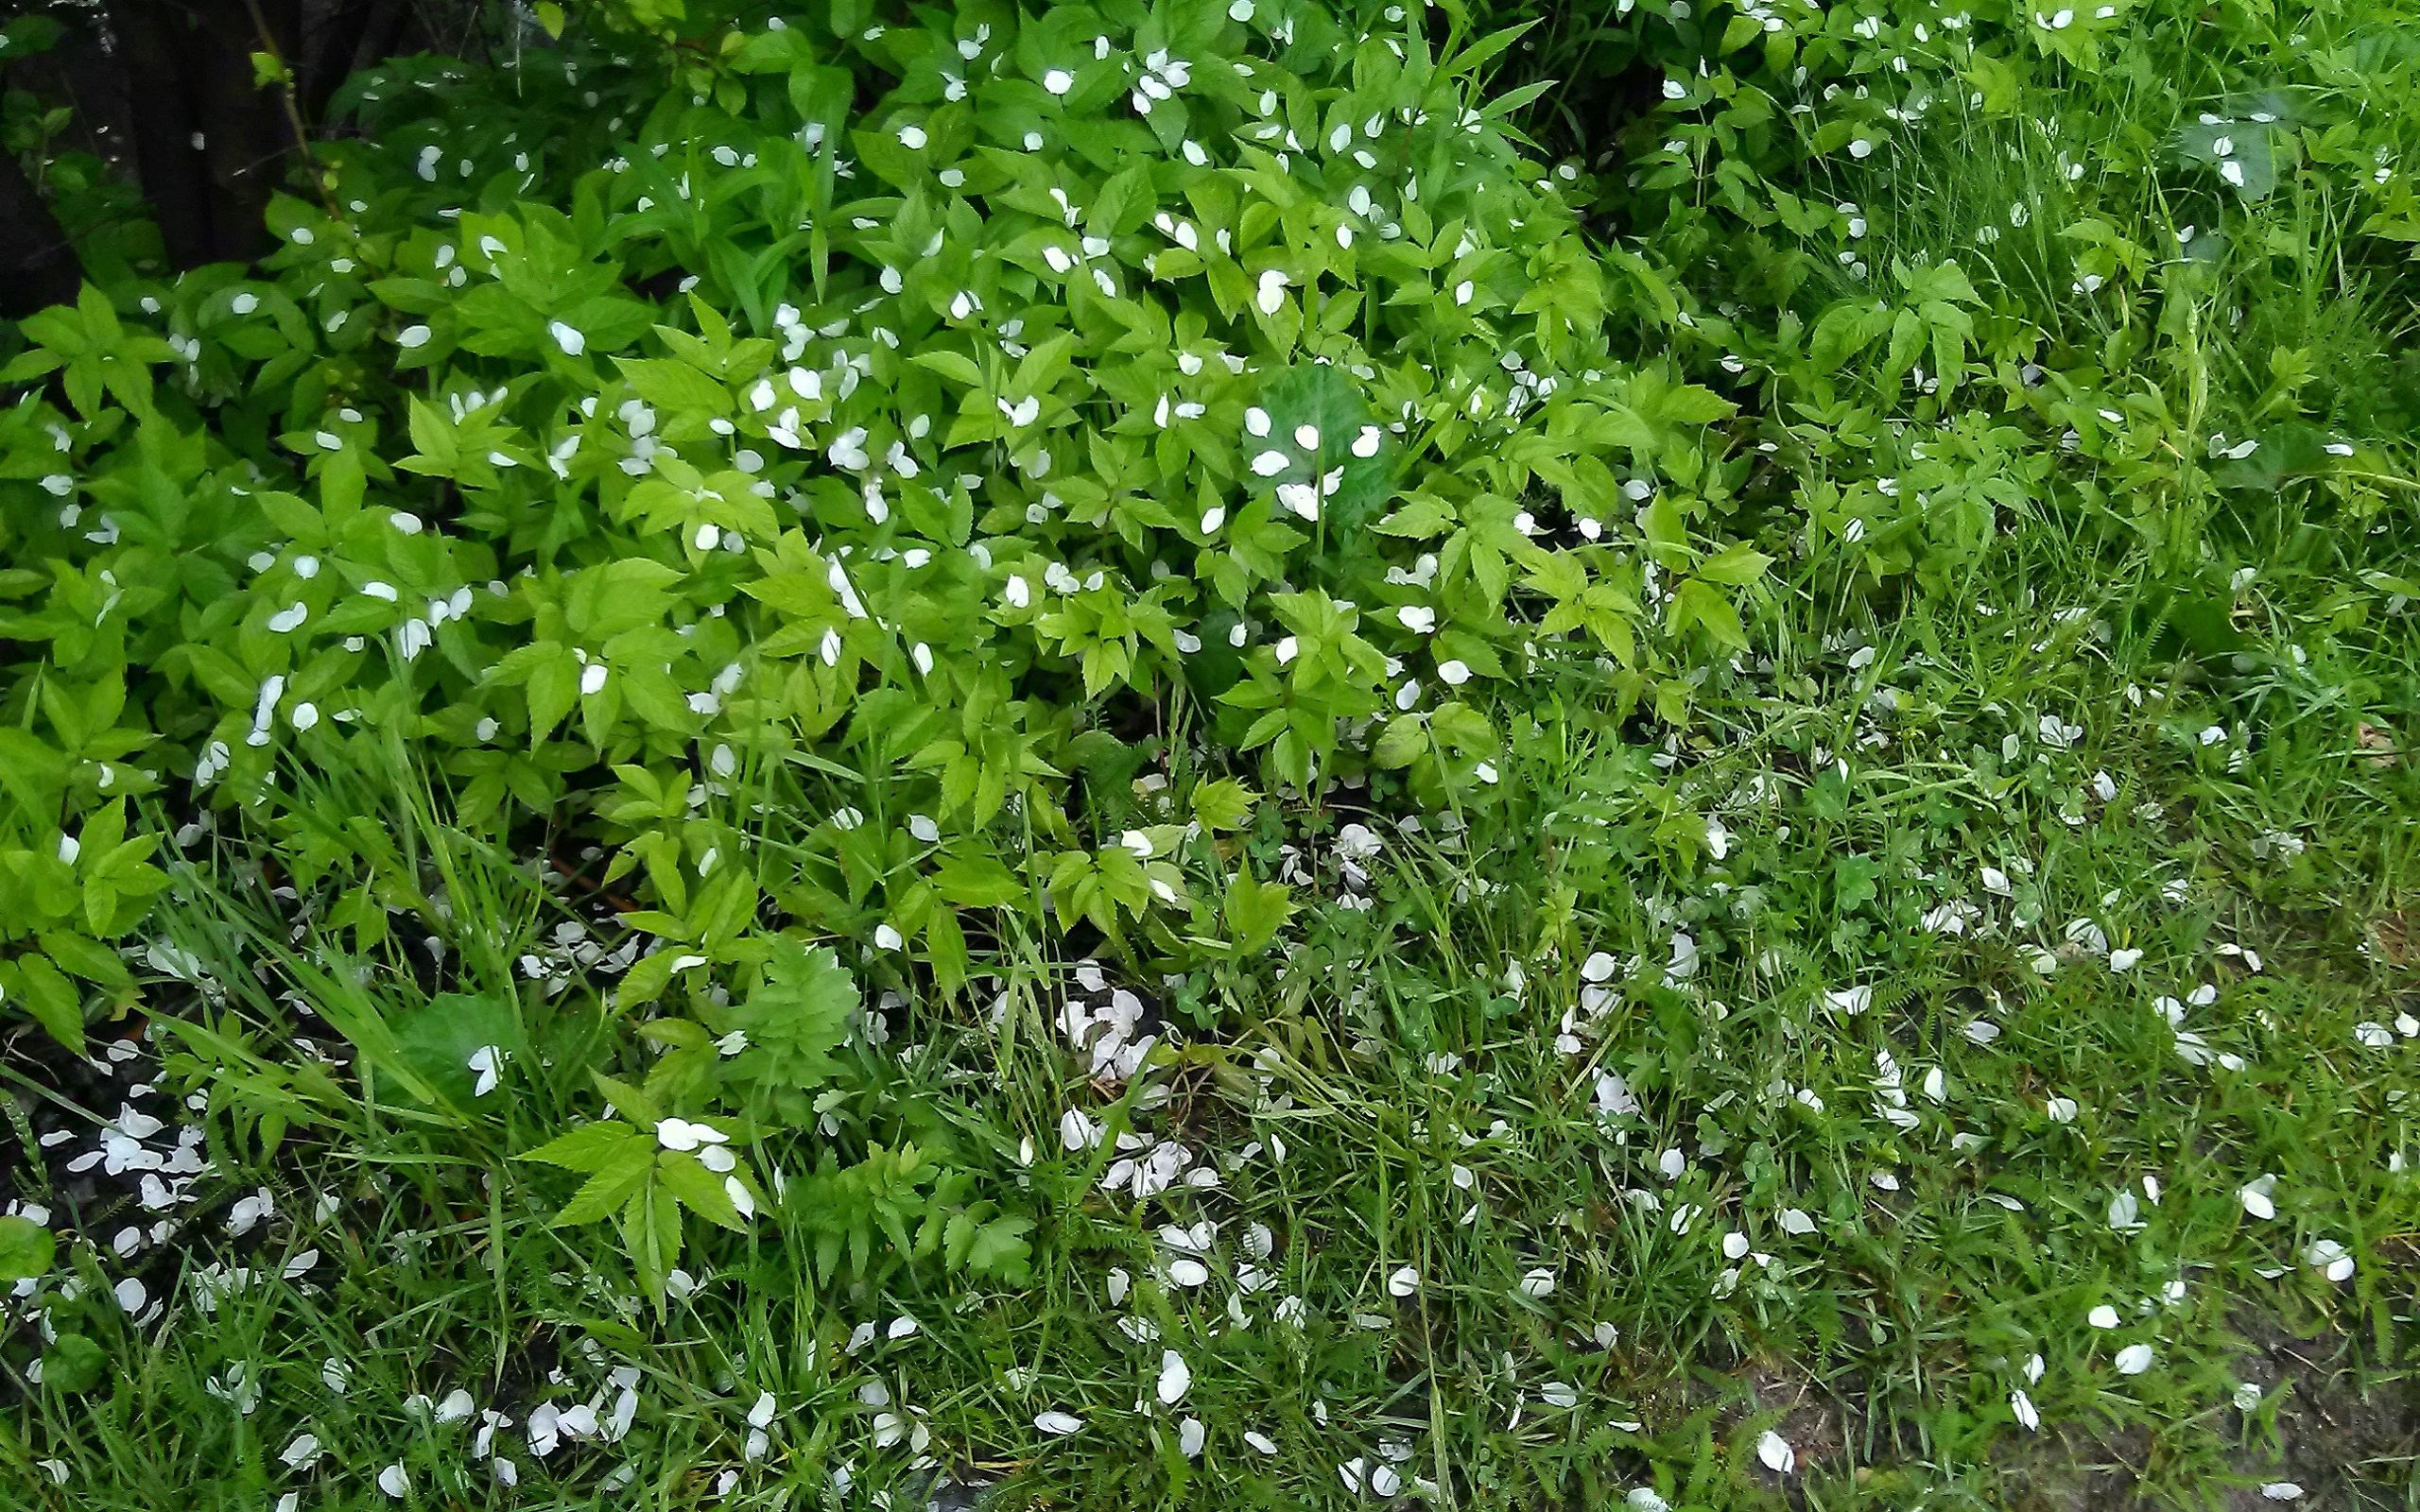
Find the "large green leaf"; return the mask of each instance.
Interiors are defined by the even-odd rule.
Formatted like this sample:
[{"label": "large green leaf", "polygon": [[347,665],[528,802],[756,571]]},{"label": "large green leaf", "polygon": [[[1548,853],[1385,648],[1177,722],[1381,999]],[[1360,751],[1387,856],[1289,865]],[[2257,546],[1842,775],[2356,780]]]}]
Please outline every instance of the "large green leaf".
[{"label": "large green leaf", "polygon": [[50,1231],[42,1225],[23,1216],[0,1216],[0,1284],[44,1275],[50,1268],[55,1255],[55,1240]]},{"label": "large green leaf", "polygon": [[396,1044],[406,1066],[441,1095],[460,1109],[468,1110],[481,1101],[475,1094],[477,1075],[468,1063],[476,1052],[492,1048],[517,1057],[524,1040],[517,1007],[508,1000],[489,995],[448,993],[432,998],[426,1005],[391,1020]]}]

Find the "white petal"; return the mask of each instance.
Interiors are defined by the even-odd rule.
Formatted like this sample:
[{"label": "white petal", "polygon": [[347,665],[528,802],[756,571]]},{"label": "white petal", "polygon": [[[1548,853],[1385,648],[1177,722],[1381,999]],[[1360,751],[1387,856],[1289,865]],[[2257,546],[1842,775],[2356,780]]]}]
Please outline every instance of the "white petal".
[{"label": "white petal", "polygon": [[1184,1398],[1191,1383],[1189,1366],[1177,1350],[1164,1350],[1161,1368],[1156,1386],[1157,1398],[1163,1405],[1172,1405]]},{"label": "white petal", "polygon": [[1761,1463],[1775,1473],[1786,1475],[1794,1471],[1795,1456],[1793,1447],[1776,1432],[1768,1429],[1761,1436],[1757,1445],[1757,1454]]}]

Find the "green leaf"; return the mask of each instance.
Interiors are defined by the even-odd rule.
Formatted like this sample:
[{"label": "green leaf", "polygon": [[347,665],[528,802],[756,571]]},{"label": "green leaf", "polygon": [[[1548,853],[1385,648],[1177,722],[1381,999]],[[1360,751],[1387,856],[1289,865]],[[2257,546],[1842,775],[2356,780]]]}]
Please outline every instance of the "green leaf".
[{"label": "green leaf", "polygon": [[80,1332],[60,1333],[43,1353],[43,1386],[72,1395],[81,1395],[96,1388],[108,1373],[108,1354],[101,1345]]},{"label": "green leaf", "polygon": [[1915,309],[1903,309],[1896,314],[1892,326],[1890,342],[1880,376],[1885,385],[1894,384],[1910,369],[1924,353],[1928,335],[1927,326]]},{"label": "green leaf", "polygon": [[518,1159],[554,1165],[574,1171],[592,1172],[602,1170],[635,1140],[651,1148],[651,1144],[631,1125],[613,1120],[598,1120],[575,1127],[536,1149],[522,1154]]},{"label": "green leaf", "polygon": [[1677,584],[1668,614],[1668,627],[1674,636],[1684,635],[1692,627],[1703,629],[1718,646],[1731,650],[1744,650],[1749,643],[1736,609],[1719,588],[1693,576]]},{"label": "green leaf", "polygon": [[57,1041],[79,1056],[85,1053],[86,1043],[81,996],[71,981],[42,955],[26,955],[13,962],[0,962],[0,997],[19,1002]]},{"label": "green leaf", "polygon": [[662,1298],[666,1276],[679,1259],[682,1238],[680,1207],[669,1192],[651,1180],[639,1185],[623,1210],[619,1223],[626,1249],[643,1288],[653,1297]]},{"label": "green leaf", "polygon": [[656,1100],[639,1088],[600,1073],[592,1072],[591,1079],[614,1109],[642,1130],[652,1130],[661,1121],[664,1115]]},{"label": "green leaf", "polygon": [[55,1238],[44,1226],[23,1216],[0,1216],[0,1283],[9,1283],[47,1274],[55,1256]]},{"label": "green leaf", "polygon": [[467,1062],[475,1052],[488,1048],[517,1056],[524,1041],[517,1009],[511,1003],[494,995],[441,994],[421,1007],[393,1020],[395,1041],[406,1064],[440,1094],[465,1111],[476,1105],[475,1075]]},{"label": "green leaf", "polygon": [[63,930],[43,932],[39,941],[49,961],[73,975],[112,990],[130,990],[133,982],[116,953],[89,936]]},{"label": "green leaf", "polygon": [[967,1270],[976,1276],[1020,1285],[1028,1279],[1031,1244],[1023,1237],[1035,1227],[1032,1220],[1009,1214],[983,1221],[965,1211],[951,1216],[945,1239],[945,1259],[953,1268]]},{"label": "green leaf", "polygon": [[935,350],[918,353],[910,361],[971,388],[982,388],[985,385],[984,375],[972,359],[959,352],[944,350]]},{"label": "green leaf", "polygon": [[1231,832],[1242,828],[1256,801],[1256,795],[1248,787],[1234,779],[1223,779],[1197,786],[1191,798],[1196,819],[1206,829],[1215,832]]},{"label": "green leaf", "polygon": [[1703,560],[1696,569],[1697,576],[1734,587],[1745,587],[1760,579],[1774,559],[1742,542],[1735,542]]},{"label": "green leaf", "polygon": [[666,1191],[683,1206],[717,1226],[737,1232],[746,1232],[748,1225],[731,1199],[723,1184],[725,1177],[705,1168],[693,1155],[682,1151],[666,1154],[657,1164],[657,1177]]},{"label": "green leaf", "polygon": [[735,1025],[746,1033],[750,1047],[735,1060],[735,1072],[778,1089],[802,1090],[816,1086],[841,1069],[830,1053],[846,1040],[850,1017],[859,1006],[857,987],[829,947],[809,951],[802,942],[785,936],[775,941],[763,982],[731,1014]]},{"label": "green leaf", "polygon": [[613,1215],[643,1185],[648,1181],[658,1163],[652,1140],[639,1139],[626,1142],[592,1175],[553,1220],[556,1227],[569,1228],[602,1220]]},{"label": "green leaf", "polygon": [[417,453],[427,460],[426,472],[435,475],[453,476],[460,470],[460,458],[454,430],[442,408],[414,396],[409,403],[408,431]]},{"label": "green leaf", "polygon": [[1230,942],[1237,954],[1254,954],[1270,943],[1294,909],[1289,891],[1282,883],[1257,881],[1239,871],[1231,882],[1226,892],[1223,908]]},{"label": "green leaf", "polygon": [[617,358],[614,360],[639,396],[650,404],[677,415],[727,415],[734,407],[732,396],[724,385],[684,363],[668,359]]},{"label": "green leaf", "polygon": [[991,856],[950,857],[942,861],[934,873],[934,886],[941,896],[959,907],[1000,907],[1026,898],[1028,889],[1022,880],[1003,863]]},{"label": "green leaf", "polygon": [[1876,897],[1878,868],[1870,858],[1855,855],[1841,855],[1834,858],[1832,867],[1836,903],[1842,913],[1852,913],[1863,907]]},{"label": "green leaf", "polygon": [[1387,721],[1372,752],[1372,760],[1382,769],[1397,770],[1408,766],[1430,750],[1426,717],[1416,713],[1396,715]]},{"label": "green leaf", "polygon": [[1893,269],[1894,278],[1906,291],[1910,303],[1933,301],[1979,305],[1982,301],[1955,260],[1941,263],[1912,266],[1894,260]]}]

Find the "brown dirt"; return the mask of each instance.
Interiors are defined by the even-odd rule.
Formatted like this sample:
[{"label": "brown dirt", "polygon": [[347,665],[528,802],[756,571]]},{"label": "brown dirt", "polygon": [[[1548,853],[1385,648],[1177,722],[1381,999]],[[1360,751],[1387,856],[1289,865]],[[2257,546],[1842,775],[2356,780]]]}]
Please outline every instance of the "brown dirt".
[{"label": "brown dirt", "polygon": [[[2247,1346],[2232,1370],[2234,1379],[2258,1385],[2276,1408],[2276,1441],[2250,1433],[2229,1455],[2226,1473],[2183,1488],[2189,1504],[2236,1512],[2279,1512],[2280,1508],[2357,1509],[2409,1507],[2420,1490],[2420,1383],[2400,1373],[2373,1371],[2364,1381],[2351,1338],[2339,1330],[2298,1334],[2273,1316],[2245,1313],[2234,1320]],[[2125,1512],[2174,1503],[2141,1487],[2154,1452],[2152,1435],[2140,1427],[2100,1434],[2067,1425],[2051,1431],[1998,1465],[2000,1486],[2013,1512]],[[2290,1483],[2303,1488],[2299,1500],[2273,1502],[2260,1487],[2273,1483]],[[2230,1406],[2213,1427],[2239,1434],[2244,1420]]]},{"label": "brown dirt", "polygon": [[[2251,1449],[2238,1455],[2238,1470],[2247,1475],[2291,1482],[2304,1487],[2303,1505],[2331,1508],[2408,1506],[2420,1491],[2420,1383],[2406,1375],[2362,1382],[2352,1339],[2337,1329],[2304,1336],[2286,1329],[2273,1316],[2238,1315],[2236,1325],[2251,1347],[2237,1364],[2238,1379],[2261,1386],[2265,1395],[2289,1392],[2277,1416],[2279,1439],[2274,1458]],[[2273,1508],[2255,1486],[2231,1489],[2225,1504],[2231,1509]]]}]

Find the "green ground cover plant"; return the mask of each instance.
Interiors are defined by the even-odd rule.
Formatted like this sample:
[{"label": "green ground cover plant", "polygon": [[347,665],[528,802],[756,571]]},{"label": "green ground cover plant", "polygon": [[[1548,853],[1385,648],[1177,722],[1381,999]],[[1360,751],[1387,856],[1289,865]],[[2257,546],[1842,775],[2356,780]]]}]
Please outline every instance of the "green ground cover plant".
[{"label": "green ground cover plant", "polygon": [[4,121],[82,252],[83,295],[0,331],[0,1010],[9,1020],[0,1482],[39,1506],[1119,1506],[2411,1505],[2420,1489],[2415,1346],[2415,718],[2414,17],[2396,6],[1384,5],[614,4],[495,15],[472,57],[404,56],[354,75],[268,211],[268,256],[172,271],[141,201],[26,94]]}]

